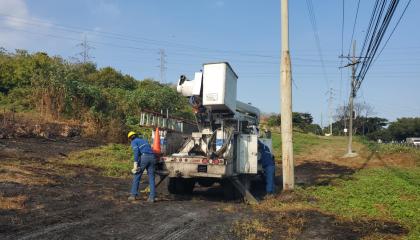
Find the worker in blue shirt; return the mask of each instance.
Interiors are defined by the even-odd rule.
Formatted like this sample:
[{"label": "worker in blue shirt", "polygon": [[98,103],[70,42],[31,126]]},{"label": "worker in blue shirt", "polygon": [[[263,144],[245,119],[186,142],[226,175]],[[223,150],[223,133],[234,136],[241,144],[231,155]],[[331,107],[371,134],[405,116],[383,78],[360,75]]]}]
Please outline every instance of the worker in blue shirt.
[{"label": "worker in blue shirt", "polygon": [[274,157],[270,151],[269,147],[261,142],[259,140],[258,143],[258,150],[260,154],[260,159],[264,173],[265,180],[266,184],[266,190],[267,194],[274,194],[275,192],[275,164]]},{"label": "worker in blue shirt", "polygon": [[132,131],[128,133],[128,137],[131,142],[131,146],[134,156],[134,162],[132,172],[134,176],[131,189],[131,194],[128,200],[133,201],[137,199],[138,194],[138,190],[142,174],[146,168],[149,179],[150,192],[147,202],[155,202],[155,178],[154,174],[155,162],[155,156],[149,143],[145,140],[137,136],[137,134]]}]

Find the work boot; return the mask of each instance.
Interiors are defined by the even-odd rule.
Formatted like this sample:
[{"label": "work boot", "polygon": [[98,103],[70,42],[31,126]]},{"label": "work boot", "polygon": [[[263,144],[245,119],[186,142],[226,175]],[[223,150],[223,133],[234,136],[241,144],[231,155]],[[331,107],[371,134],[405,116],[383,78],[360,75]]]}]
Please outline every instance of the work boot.
[{"label": "work boot", "polygon": [[128,201],[134,201],[138,200],[138,197],[133,195],[131,195],[128,197]]}]

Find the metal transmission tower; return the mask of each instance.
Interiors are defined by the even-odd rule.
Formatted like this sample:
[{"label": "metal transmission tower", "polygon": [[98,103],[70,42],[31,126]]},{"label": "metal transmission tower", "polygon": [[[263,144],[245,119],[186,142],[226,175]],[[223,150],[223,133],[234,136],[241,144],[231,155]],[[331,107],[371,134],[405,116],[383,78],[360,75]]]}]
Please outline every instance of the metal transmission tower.
[{"label": "metal transmission tower", "polygon": [[81,52],[76,55],[78,55],[82,58],[81,62],[86,63],[90,61],[93,57],[90,54],[90,50],[94,49],[95,48],[91,46],[87,40],[86,34],[85,36],[84,34],[84,38],[82,42],[78,44],[77,43],[77,47],[81,47],[82,49],[82,51]]},{"label": "metal transmission tower", "polygon": [[332,124],[333,106],[334,92],[333,88],[330,88],[327,92],[328,96],[329,94],[328,101],[329,117],[329,133],[331,137],[332,135]]},{"label": "metal transmission tower", "polygon": [[166,83],[166,62],[166,56],[167,56],[164,49],[159,49],[159,66],[158,66],[160,69],[160,82],[162,83]]}]

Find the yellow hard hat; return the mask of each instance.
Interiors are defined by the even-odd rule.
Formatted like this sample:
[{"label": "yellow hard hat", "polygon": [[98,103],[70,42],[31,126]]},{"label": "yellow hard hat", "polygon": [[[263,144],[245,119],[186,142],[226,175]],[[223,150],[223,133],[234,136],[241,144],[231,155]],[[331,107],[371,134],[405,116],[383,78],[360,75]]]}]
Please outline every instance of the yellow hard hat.
[{"label": "yellow hard hat", "polygon": [[128,134],[128,138],[129,138],[136,134],[134,131],[130,131]]}]

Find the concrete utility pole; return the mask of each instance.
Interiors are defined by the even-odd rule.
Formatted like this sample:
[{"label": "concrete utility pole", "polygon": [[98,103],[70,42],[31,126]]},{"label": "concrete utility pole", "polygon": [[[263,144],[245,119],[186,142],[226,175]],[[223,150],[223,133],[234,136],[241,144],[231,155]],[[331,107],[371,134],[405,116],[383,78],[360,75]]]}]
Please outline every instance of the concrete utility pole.
[{"label": "concrete utility pole", "polygon": [[355,89],[356,81],[356,75],[355,77],[356,71],[356,65],[358,62],[355,55],[356,53],[356,42],[354,39],[353,44],[353,54],[351,66],[352,66],[352,73],[351,90],[349,100],[349,128],[348,147],[346,157],[353,157],[357,155],[358,154],[354,153],[353,154],[352,147],[353,127],[353,110],[354,106],[353,102],[354,98],[356,95]]},{"label": "concrete utility pole", "polygon": [[345,58],[351,59],[351,62],[343,67],[352,67],[352,73],[351,86],[349,100],[348,111],[349,121],[348,138],[348,142],[347,153],[343,156],[346,157],[353,157],[357,156],[357,153],[353,153],[352,148],[353,126],[353,116],[354,118],[353,112],[354,104],[353,102],[356,95],[356,89],[355,89],[357,84],[356,73],[356,65],[360,63],[359,58],[362,58],[360,57],[356,57],[356,42],[354,39],[353,44],[353,56],[350,58],[350,56],[341,56],[341,58]]},{"label": "concrete utility pole", "polygon": [[291,62],[289,49],[288,10],[288,0],[281,0],[281,41],[282,45],[281,66],[281,126],[282,148],[282,163],[283,185],[283,191],[294,189],[294,167],[292,133],[292,87]]}]

